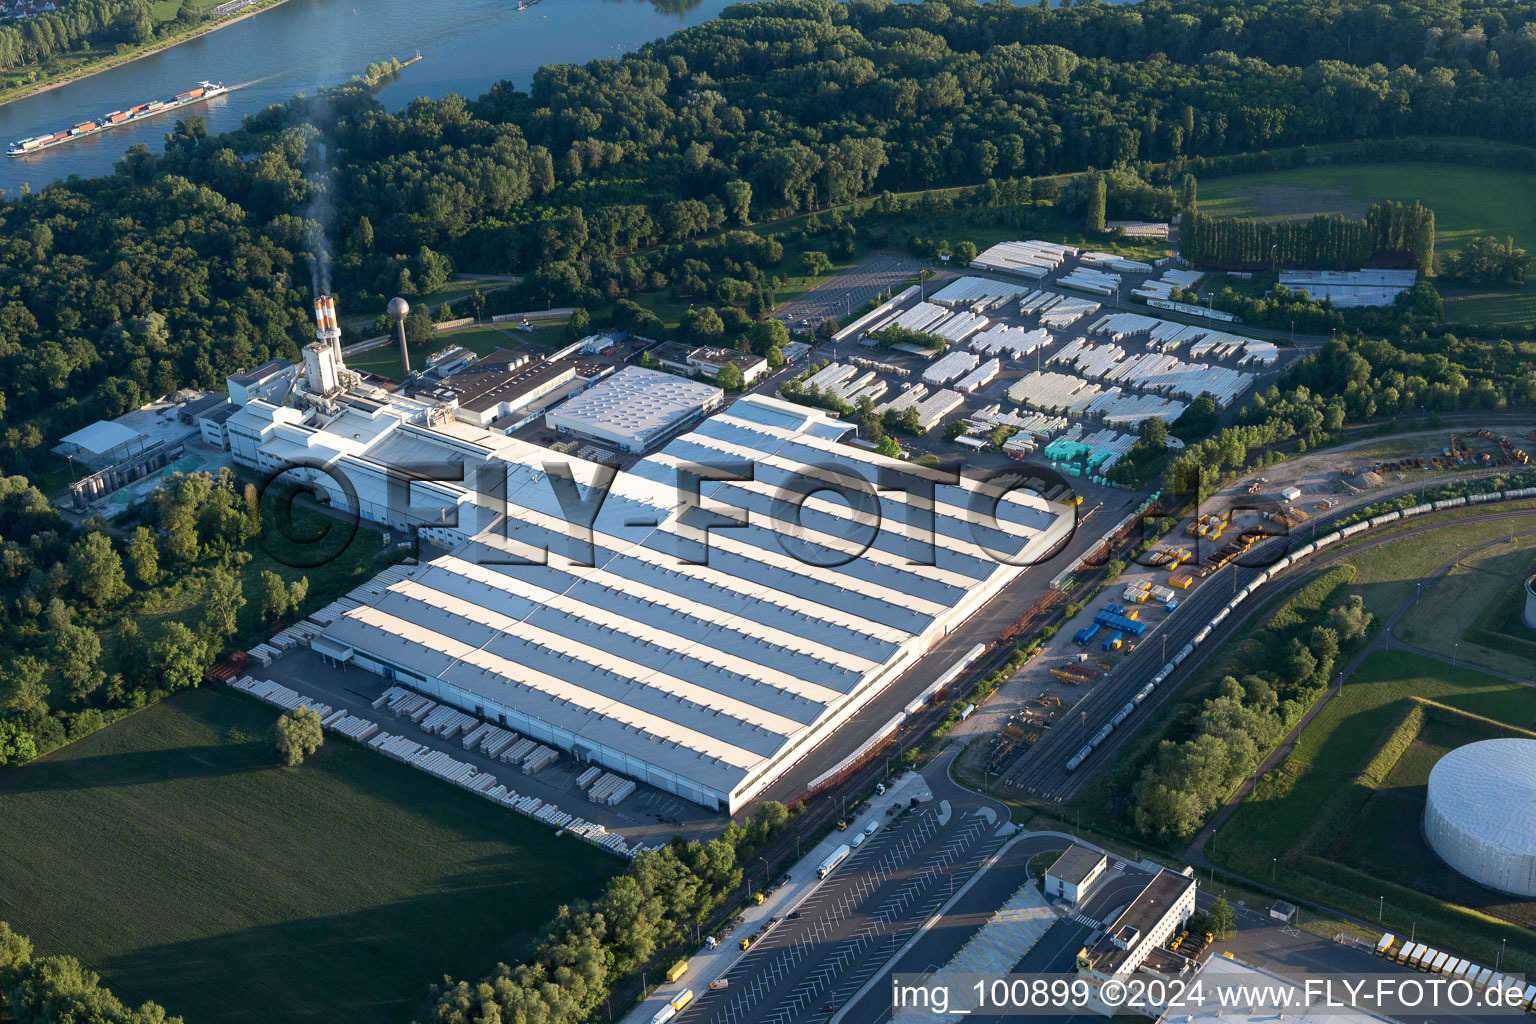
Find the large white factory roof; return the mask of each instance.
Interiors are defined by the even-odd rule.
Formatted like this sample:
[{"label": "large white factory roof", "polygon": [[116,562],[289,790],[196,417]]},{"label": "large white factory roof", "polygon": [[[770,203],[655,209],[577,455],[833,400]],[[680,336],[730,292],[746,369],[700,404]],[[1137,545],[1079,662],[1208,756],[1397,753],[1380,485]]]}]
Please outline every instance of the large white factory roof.
[{"label": "large white factory roof", "polygon": [[724,393],[715,386],[654,370],[630,366],[568,400],[547,415],[547,421],[552,427],[621,441],[633,450],[638,450],[690,416],[695,416],[719,403]]},{"label": "large white factory roof", "polygon": [[1431,845],[1450,866],[1473,880],[1502,891],[1536,897],[1536,739],[1502,738],[1471,743],[1452,750],[1436,763],[1428,780],[1424,830]]},{"label": "large white factory roof", "polygon": [[[592,526],[590,545],[571,525],[535,456],[511,449],[505,515],[484,532],[329,626],[329,639],[424,691],[508,717],[511,726],[701,802],[738,807],[780,775],[870,697],[980,602],[1023,571],[990,558],[986,550],[1045,553],[1071,525],[1067,510],[1023,489],[999,501],[996,522],[971,526],[974,485],[937,485],[932,564],[921,564],[926,535],[904,491],[873,489],[880,471],[927,472],[839,442],[850,428],[819,412],[761,396],[747,396],[617,477]],[[882,517],[872,539],[845,501],[825,491],[809,495],[796,516],[793,497],[810,489],[805,479],[855,480]],[[701,508],[679,503],[679,477],[684,466],[744,462],[755,467],[752,480],[701,482]],[[589,485],[598,466],[572,461],[578,483]]]}]

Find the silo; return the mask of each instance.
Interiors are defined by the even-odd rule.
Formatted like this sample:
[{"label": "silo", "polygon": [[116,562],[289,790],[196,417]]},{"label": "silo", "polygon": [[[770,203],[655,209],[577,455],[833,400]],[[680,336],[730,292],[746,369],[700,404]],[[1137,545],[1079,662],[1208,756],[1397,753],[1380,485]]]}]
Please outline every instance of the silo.
[{"label": "silo", "polygon": [[1436,763],[1429,777],[1424,823],[1425,839],[1449,866],[1475,882],[1500,891],[1526,897],[1536,897],[1536,739],[1502,738],[1475,742],[1452,750]]},{"label": "silo", "polygon": [[1527,626],[1536,629],[1536,576],[1532,576],[1526,581],[1525,594],[1525,605],[1524,620]]}]

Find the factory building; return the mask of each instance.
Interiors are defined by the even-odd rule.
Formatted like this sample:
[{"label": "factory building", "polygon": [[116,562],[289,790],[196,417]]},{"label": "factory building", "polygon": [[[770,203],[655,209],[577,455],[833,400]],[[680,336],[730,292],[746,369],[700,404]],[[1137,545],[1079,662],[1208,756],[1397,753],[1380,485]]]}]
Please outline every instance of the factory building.
[{"label": "factory building", "polygon": [[1468,743],[1449,752],[1434,765],[1428,783],[1423,828],[1427,842],[1450,867],[1475,882],[1496,890],[1527,898],[1536,897],[1536,749],[1536,739],[1500,738]]},{"label": "factory building", "polygon": [[575,379],[578,365],[572,360],[553,360],[506,349],[497,349],[444,379],[441,385],[453,392],[457,405],[455,417],[474,426],[487,427],[494,421],[526,407]]},{"label": "factory building", "polygon": [[239,372],[225,379],[231,401],[237,406],[243,406],[258,399],[278,404],[285,400],[298,377],[296,365],[288,359],[276,358],[252,370]]},{"label": "factory building", "polygon": [[1045,893],[1072,903],[1080,903],[1096,880],[1102,875],[1107,866],[1107,856],[1101,851],[1074,843],[1056,859],[1046,873],[1044,880]]},{"label": "factory building", "polygon": [[546,425],[556,431],[604,443],[635,454],[649,451],[723,405],[723,391],[711,385],[680,378],[669,373],[630,366],[565,402],[545,416]]},{"label": "factory building", "polygon": [[[475,515],[495,517],[488,527],[367,605],[349,611],[326,628],[325,642],[338,660],[367,669],[597,764],[710,807],[735,811],[761,793],[1026,568],[987,553],[1016,552],[1015,562],[1043,557],[1072,528],[1070,511],[1024,489],[997,499],[995,517],[976,522],[977,484],[936,485],[931,559],[920,512],[904,491],[873,489],[880,470],[922,471],[841,442],[852,428],[823,413],[762,396],[747,396],[615,477],[588,534],[570,525],[545,450],[513,441],[474,456],[505,464],[505,506],[493,510],[473,502],[456,508],[461,536]],[[806,473],[855,481],[881,517],[872,537],[847,500],[809,491]],[[752,479],[701,482],[697,503],[679,499],[684,467],[697,464],[751,464]],[[430,432],[404,424],[351,459],[383,463],[398,455],[383,445],[429,443]],[[557,459],[583,493],[590,495],[600,466]]]}]

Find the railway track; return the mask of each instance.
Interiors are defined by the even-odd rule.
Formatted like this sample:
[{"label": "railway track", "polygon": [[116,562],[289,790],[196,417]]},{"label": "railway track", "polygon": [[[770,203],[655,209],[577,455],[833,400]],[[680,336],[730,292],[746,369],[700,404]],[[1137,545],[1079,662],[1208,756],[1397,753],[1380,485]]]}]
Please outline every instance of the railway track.
[{"label": "railway track", "polygon": [[[1075,714],[1048,731],[998,783],[999,788],[1030,801],[1053,807],[1071,797],[1097,768],[1115,756],[1128,733],[1116,730],[1073,769],[1065,767],[1097,731],[1103,728],[1169,661],[1164,652],[1177,651],[1190,642],[1234,595],[1255,580],[1269,562],[1278,559],[1275,548],[1289,538],[1277,538],[1255,548],[1257,552],[1270,556],[1256,566],[1247,568],[1234,564],[1211,577],[1168,619],[1074,708]],[[1156,711],[1175,697],[1180,686],[1264,603],[1256,600],[1245,615],[1230,615],[1146,697],[1136,712],[1138,716]],[[1343,549],[1322,548],[1271,577],[1271,581],[1287,581],[1346,559],[1365,550],[1445,527],[1442,521],[1394,530],[1391,535],[1354,543]],[[1508,510],[1461,517],[1456,524],[1527,518],[1536,515],[1532,510]],[[1350,513],[1342,511],[1328,520],[1329,525]]]}]

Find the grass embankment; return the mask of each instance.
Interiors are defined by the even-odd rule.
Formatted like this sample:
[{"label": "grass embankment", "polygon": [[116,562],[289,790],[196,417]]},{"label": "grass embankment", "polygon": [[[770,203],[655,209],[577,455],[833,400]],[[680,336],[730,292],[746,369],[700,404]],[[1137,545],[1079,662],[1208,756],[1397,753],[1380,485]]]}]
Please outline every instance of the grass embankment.
[{"label": "grass embankment", "polygon": [[224,691],[188,691],[26,767],[0,774],[0,918],[33,938],[40,952],[77,954],[130,1004],[152,998],[189,1020],[258,1024],[408,1021],[431,984],[446,974],[475,977],[523,958],[538,929],[561,904],[595,894],[620,861],[426,775],[334,737],[300,769],[280,768],[269,736],[274,710]]},{"label": "grass embankment", "polygon": [[[1536,174],[1524,171],[1430,163],[1321,165],[1200,181],[1200,210],[1211,215],[1290,219],[1321,213],[1360,218],[1372,202],[1421,200],[1435,212],[1439,253],[1458,252],[1473,238],[1481,235],[1512,236],[1518,246],[1536,250],[1536,211],[1527,200],[1536,189]],[[1446,321],[1468,323],[1529,323],[1536,319],[1536,288],[1506,289],[1460,289],[1443,282]]]},{"label": "grass embankment", "polygon": [[[1509,939],[1504,967],[1527,972],[1536,966],[1536,939],[1527,928],[1536,918],[1532,902],[1512,899],[1466,882],[1439,861],[1420,836],[1424,783],[1437,755],[1462,743],[1495,735],[1516,735],[1536,721],[1536,687],[1496,679],[1469,668],[1456,668],[1406,652],[1382,652],[1372,655],[1301,735],[1291,756],[1266,777],[1206,846],[1206,854],[1219,866],[1259,879],[1275,871],[1278,885],[1373,922],[1385,897],[1381,928],[1406,932],[1467,957],[1491,962],[1501,939]],[[1443,707],[1415,713],[1425,699]]]}]

